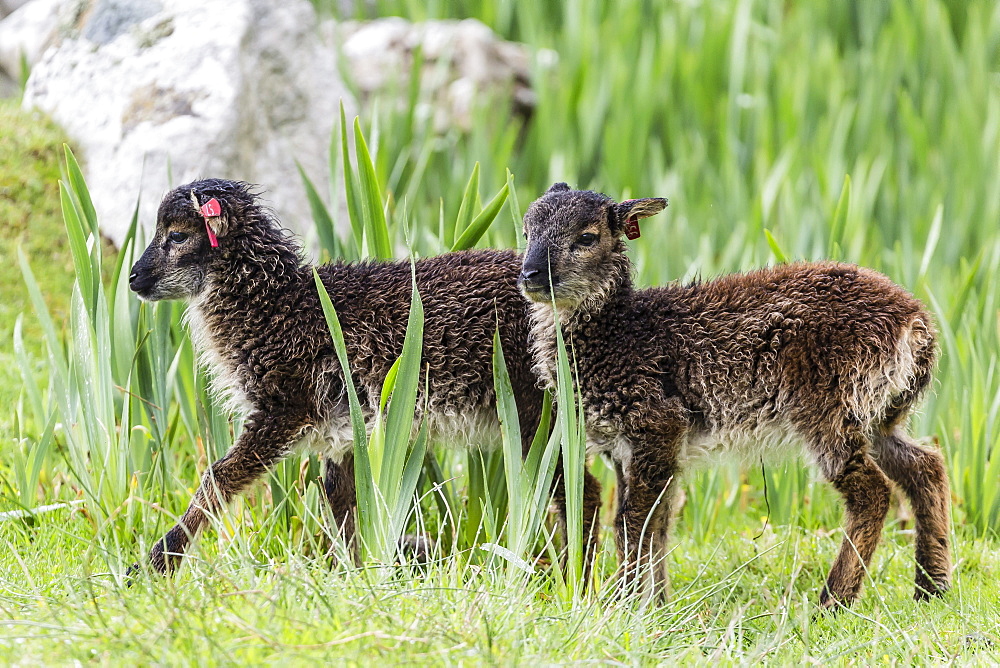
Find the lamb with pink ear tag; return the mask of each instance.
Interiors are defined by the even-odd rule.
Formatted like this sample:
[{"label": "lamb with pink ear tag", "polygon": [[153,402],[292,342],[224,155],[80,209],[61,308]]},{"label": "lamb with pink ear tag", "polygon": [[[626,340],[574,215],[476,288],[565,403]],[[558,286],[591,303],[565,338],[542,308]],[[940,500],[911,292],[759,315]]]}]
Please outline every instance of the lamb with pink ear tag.
[{"label": "lamb with pink ear tag", "polygon": [[[129,287],[141,299],[152,302],[173,299],[187,301],[186,319],[192,342],[222,404],[245,418],[243,428],[230,450],[207,470],[185,513],[150,550],[146,561],[153,572],[173,571],[193,538],[228,504],[292,453],[299,443],[325,460],[323,490],[330,505],[333,535],[352,552],[362,544],[355,540],[356,494],[352,420],[344,369],[349,367],[367,424],[376,419],[385,379],[401,356],[416,284],[424,313],[420,381],[415,389],[413,424],[402,426],[405,435],[425,427],[430,440],[477,448],[500,441],[493,363],[495,336],[504,352],[523,452],[529,451],[545,405],[527,348],[529,307],[514,283],[523,262],[513,250],[470,250],[410,261],[334,262],[318,266],[306,263],[302,246],[264,206],[256,188],[247,183],[208,178],[175,188],[160,203],[153,238],[130,272]],[[316,282],[320,280],[341,321],[347,363],[343,367],[335,351]],[[584,473],[584,517],[596,518],[600,507],[600,484],[594,476]],[[556,479],[555,495],[564,525],[566,515],[560,478]],[[406,551],[415,545],[414,558],[427,551],[425,540],[400,545]]]}]

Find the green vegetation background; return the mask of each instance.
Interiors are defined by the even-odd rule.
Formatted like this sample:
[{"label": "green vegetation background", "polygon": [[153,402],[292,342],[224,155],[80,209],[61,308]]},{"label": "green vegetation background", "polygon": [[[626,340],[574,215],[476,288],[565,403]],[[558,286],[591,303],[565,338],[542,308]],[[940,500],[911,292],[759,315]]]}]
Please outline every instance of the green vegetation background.
[{"label": "green vegetation background", "polygon": [[[669,605],[562,600],[543,574],[516,589],[460,557],[374,584],[361,574],[330,570],[306,537],[301,509],[315,506],[315,484],[302,495],[298,520],[276,525],[274,483],[234,508],[227,520],[201,538],[204,546],[177,580],[123,589],[114,574],[136,557],[183,506],[204,463],[204,443],[177,429],[169,444],[170,472],[157,480],[159,510],[124,536],[81,509],[56,511],[29,522],[0,520],[0,658],[33,662],[252,662],[330,659],[427,663],[626,662],[997,662],[1000,637],[997,531],[1000,527],[1000,159],[1000,8],[989,2],[784,2],[773,0],[501,2],[392,0],[357,10],[358,16],[477,17],[504,36],[559,55],[533,64],[538,104],[530,123],[482,110],[470,131],[435,136],[419,121],[417,92],[403,110],[380,104],[378,115],[366,120],[378,179],[391,201],[390,222],[398,238],[406,226],[418,252],[439,252],[448,245],[438,232],[439,202],[452,220],[477,160],[484,194],[498,191],[511,168],[522,207],[556,179],[622,196],[669,196],[668,212],[646,222],[632,252],[644,285],[713,276],[785,258],[836,258],[877,267],[924,299],[937,314],[943,347],[939,381],[913,425],[915,434],[937,439],[948,457],[954,493],[956,587],[946,599],[917,607],[909,598],[912,582],[912,524],[903,507],[894,512],[861,601],[851,612],[817,619],[813,603],[840,538],[837,497],[797,465],[767,465],[769,508],[764,504],[760,471],[725,467],[692,477],[670,561],[675,593]],[[58,323],[66,320],[73,274],[58,207],[61,134],[39,116],[0,104],[0,407],[0,473],[11,482],[13,462],[30,448],[41,427],[19,424],[24,404],[11,343],[14,319],[23,310],[25,345],[37,373],[44,374],[42,332],[28,305],[15,248],[23,247]],[[75,500],[83,496],[58,438],[32,496],[38,504]],[[518,233],[510,215],[491,230],[486,243],[513,247]],[[108,552],[108,535],[122,542]]]}]

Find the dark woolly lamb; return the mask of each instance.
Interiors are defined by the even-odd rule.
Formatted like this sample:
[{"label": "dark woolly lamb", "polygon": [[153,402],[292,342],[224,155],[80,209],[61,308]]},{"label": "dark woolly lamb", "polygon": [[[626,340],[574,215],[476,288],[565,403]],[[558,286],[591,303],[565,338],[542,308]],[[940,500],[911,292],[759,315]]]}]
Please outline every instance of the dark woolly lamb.
[{"label": "dark woolly lamb", "polygon": [[888,512],[891,479],[907,494],[916,515],[916,599],[944,593],[950,578],[948,538],[949,506],[948,478],[940,452],[917,444],[904,429],[915,402],[931,381],[935,358],[935,336],[930,315],[915,298],[875,271],[840,263],[796,263],[689,285],[635,290],[622,233],[666,207],[666,199],[641,199],[617,203],[606,196],[557,184],[529,207],[523,222],[528,244],[519,283],[532,304],[533,350],[540,373],[551,382],[555,372],[553,300],[557,306],[564,334],[575,355],[590,449],[612,458],[618,478],[617,544],[625,579],[634,582],[641,565],[646,586],[662,591],[670,509],[680,474],[707,455],[728,451],[754,458],[787,443],[801,444],[845,501],[847,533],[820,597],[822,607],[851,603],[857,596]]},{"label": "dark woolly lamb", "polygon": [[[208,517],[258,479],[302,442],[326,456],[325,486],[336,520],[349,543],[353,535],[355,497],[352,438],[344,381],[320,305],[311,267],[303,262],[300,248],[261,205],[251,185],[213,179],[186,184],[167,194],[160,206],[154,238],[131,271],[130,286],[143,300],[187,299],[186,319],[201,360],[213,372],[215,385],[246,418],[243,430],[230,450],[210,467],[183,517],[150,552],[150,562],[157,571],[171,571],[194,534],[205,525]],[[521,430],[528,445],[539,421],[542,399],[527,350],[528,307],[515,285],[521,258],[513,251],[475,250],[415,261],[415,274],[425,313],[422,368],[427,370],[428,394],[417,399],[433,433],[479,445],[498,441],[492,366],[493,335],[498,326],[520,415]],[[411,295],[411,263],[393,262],[332,263],[318,268],[344,330],[349,361],[362,406],[370,416],[378,407],[381,385],[402,348]]]}]

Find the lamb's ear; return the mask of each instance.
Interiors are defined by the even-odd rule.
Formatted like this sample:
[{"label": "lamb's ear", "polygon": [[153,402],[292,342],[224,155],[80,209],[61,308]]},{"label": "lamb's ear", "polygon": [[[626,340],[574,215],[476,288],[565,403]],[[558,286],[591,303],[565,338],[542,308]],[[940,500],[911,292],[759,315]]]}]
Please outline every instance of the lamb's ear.
[{"label": "lamb's ear", "polygon": [[190,194],[192,203],[199,215],[203,217],[212,248],[218,246],[217,238],[226,236],[229,230],[229,216],[220,201],[214,197],[210,198],[204,203],[200,203],[198,198],[192,189]]},{"label": "lamb's ear", "polygon": [[545,194],[550,194],[554,193],[570,191],[571,189],[569,185],[564,182],[557,182],[552,185],[546,192]]},{"label": "lamb's ear", "polygon": [[617,234],[624,232],[629,239],[638,238],[640,234],[638,220],[652,216],[664,210],[669,202],[664,198],[642,198],[638,199],[626,200],[612,207],[614,213],[612,217],[612,231]]}]

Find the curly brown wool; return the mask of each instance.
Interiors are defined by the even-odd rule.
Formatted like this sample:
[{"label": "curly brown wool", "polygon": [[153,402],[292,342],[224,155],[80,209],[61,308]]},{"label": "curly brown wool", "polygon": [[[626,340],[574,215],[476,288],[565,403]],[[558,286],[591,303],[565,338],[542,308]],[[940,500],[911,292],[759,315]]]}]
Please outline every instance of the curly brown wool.
[{"label": "curly brown wool", "polygon": [[[301,442],[326,456],[325,488],[335,517],[348,543],[353,538],[355,497],[352,438],[344,381],[322,311],[311,267],[302,260],[300,247],[260,203],[252,185],[210,178],[181,186],[166,195],[159,208],[155,237],[131,271],[130,286],[143,300],[187,299],[186,317],[193,341],[217,388],[246,418],[243,430],[230,450],[210,467],[183,517],[152,550],[148,559],[162,573],[175,567],[189,542],[211,515],[261,477]],[[528,307],[515,286],[521,260],[514,251],[474,250],[414,261],[415,275],[425,314],[422,357],[428,390],[417,399],[433,434],[477,446],[498,441],[492,362],[494,332],[498,329],[517,403],[525,448],[539,423],[542,399],[527,350]],[[317,268],[343,327],[350,366],[361,404],[369,418],[377,411],[382,383],[402,349],[411,296],[411,262],[332,263]],[[216,197],[223,215],[206,221],[197,209]],[[219,245],[211,247],[205,224],[211,224]]]},{"label": "curly brown wool", "polygon": [[890,479],[908,496],[916,517],[916,599],[945,593],[950,581],[948,480],[941,452],[915,443],[904,427],[914,404],[931,381],[935,360],[935,336],[931,317],[918,300],[880,274],[861,267],[830,262],[789,264],[694,284],[635,290],[622,236],[625,227],[664,209],[666,199],[639,199],[620,203],[595,192],[575,191],[560,182],[529,207],[523,220],[528,243],[519,284],[532,303],[532,346],[538,373],[551,384],[555,374],[554,301],[566,341],[575,356],[590,450],[610,456],[617,473],[619,498],[615,530],[624,581],[662,592],[666,577],[664,566],[671,505],[682,473],[711,455],[728,451],[752,459],[787,445],[804,445],[805,451],[844,498],[847,533],[819,599],[823,608],[850,604],[859,594],[865,570],[877,545],[889,505]]}]

